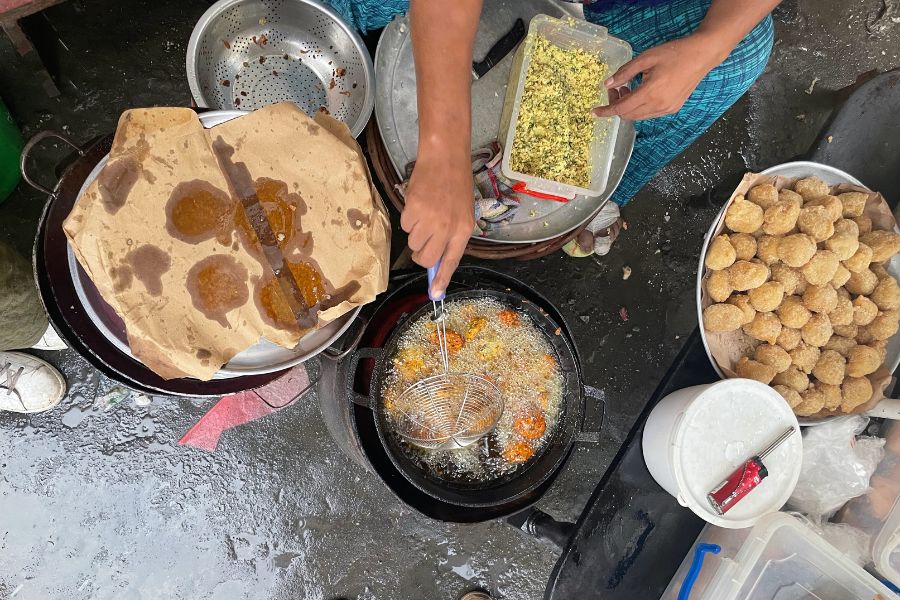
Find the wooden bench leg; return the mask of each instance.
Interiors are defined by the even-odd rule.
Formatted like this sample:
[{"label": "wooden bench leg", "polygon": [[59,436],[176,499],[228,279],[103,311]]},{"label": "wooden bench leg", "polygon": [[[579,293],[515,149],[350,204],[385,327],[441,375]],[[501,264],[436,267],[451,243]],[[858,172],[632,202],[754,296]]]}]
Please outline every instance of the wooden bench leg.
[{"label": "wooden bench leg", "polygon": [[12,43],[14,47],[26,63],[30,65],[48,97],[53,98],[60,96],[60,92],[43,63],[38,53],[16,20],[0,22],[0,26]]}]

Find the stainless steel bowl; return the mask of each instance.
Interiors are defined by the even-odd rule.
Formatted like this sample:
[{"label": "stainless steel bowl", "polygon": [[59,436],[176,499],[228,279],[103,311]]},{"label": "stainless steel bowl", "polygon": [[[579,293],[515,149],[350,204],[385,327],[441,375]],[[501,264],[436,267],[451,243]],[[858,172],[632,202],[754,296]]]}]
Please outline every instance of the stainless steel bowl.
[{"label": "stainless steel bowl", "polygon": [[360,37],[330,8],[314,0],[220,0],[208,9],[196,24],[189,42],[186,61],[187,77],[193,98],[199,106],[220,109],[252,110],[281,101],[292,101],[310,115],[322,108],[348,125],[355,137],[362,132],[374,108],[374,68],[370,57]]}]

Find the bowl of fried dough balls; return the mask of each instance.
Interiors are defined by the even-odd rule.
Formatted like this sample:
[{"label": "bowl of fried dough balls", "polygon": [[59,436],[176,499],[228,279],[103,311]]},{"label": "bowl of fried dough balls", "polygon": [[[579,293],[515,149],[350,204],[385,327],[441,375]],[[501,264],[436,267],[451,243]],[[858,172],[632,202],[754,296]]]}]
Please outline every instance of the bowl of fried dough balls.
[{"label": "bowl of fried dough balls", "polygon": [[891,261],[900,250],[900,239],[895,220],[883,197],[862,187],[844,183],[831,186],[814,176],[797,179],[748,173],[728,202],[708,235],[700,267],[698,302],[704,342],[714,365],[723,377],[753,378],[776,389],[797,415],[811,422],[829,416],[864,411],[878,400],[900,358],[900,337],[894,338],[900,324],[900,288],[895,277],[900,270]]}]

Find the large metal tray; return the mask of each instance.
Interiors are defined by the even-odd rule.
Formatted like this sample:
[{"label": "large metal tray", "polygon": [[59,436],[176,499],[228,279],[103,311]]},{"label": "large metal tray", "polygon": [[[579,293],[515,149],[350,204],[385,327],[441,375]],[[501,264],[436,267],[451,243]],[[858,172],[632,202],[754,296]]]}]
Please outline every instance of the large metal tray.
[{"label": "large metal tray", "polygon": [[[396,172],[403,178],[405,166],[417,156],[418,130],[415,70],[409,24],[407,17],[398,17],[384,29],[378,44],[375,57],[376,96],[375,113],[381,135]],[[477,239],[500,243],[535,243],[553,239],[572,231],[591,219],[612,194],[620,182],[632,152],[635,136],[633,124],[622,120],[614,151],[614,156],[606,191],[600,197],[579,196],[565,204],[521,195],[521,207],[509,224],[490,231]],[[580,18],[583,12],[579,5],[546,0],[494,0],[485,2],[475,42],[474,55],[477,61],[511,28],[518,17],[528,23],[536,14],[545,14],[558,17],[568,15]],[[472,83],[472,147],[481,147],[497,139],[502,108],[514,52],[512,52],[483,77]]]},{"label": "large metal tray", "polygon": [[[277,372],[299,364],[317,355],[328,347],[347,330],[362,308],[358,307],[323,327],[304,336],[295,348],[289,349],[274,344],[263,338],[253,345],[235,356],[214,375],[214,379],[219,379]],[[71,247],[67,243],[67,255],[70,272],[75,290],[82,305],[101,333],[119,350],[137,361],[128,344],[124,323],[111,306],[104,301],[96,287],[76,259]],[[200,121],[207,129],[243,115],[244,111],[227,110],[223,111],[212,111],[199,115]],[[109,159],[106,154],[99,162],[86,179],[79,192],[79,198],[96,178]]]}]

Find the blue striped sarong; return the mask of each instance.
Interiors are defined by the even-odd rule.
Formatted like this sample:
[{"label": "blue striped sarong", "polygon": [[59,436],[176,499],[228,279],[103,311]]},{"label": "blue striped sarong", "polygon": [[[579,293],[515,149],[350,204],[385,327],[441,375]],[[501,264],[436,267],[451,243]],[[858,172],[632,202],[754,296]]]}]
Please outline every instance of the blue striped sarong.
[{"label": "blue striped sarong", "polygon": [[[661,169],[683,151],[743,95],[763,72],[773,45],[774,29],[771,16],[766,16],[738,45],[723,62],[706,76],[677,113],[634,123],[637,135],[633,153],[623,179],[611,198],[615,202],[624,206]],[[636,56],[647,49],[691,33],[700,25],[712,0],[670,0],[662,2],[606,0],[584,6],[587,20],[606,26],[610,34],[630,42]],[[348,22],[364,32],[383,27],[398,14],[403,14],[408,8],[408,0],[327,0]]]}]

